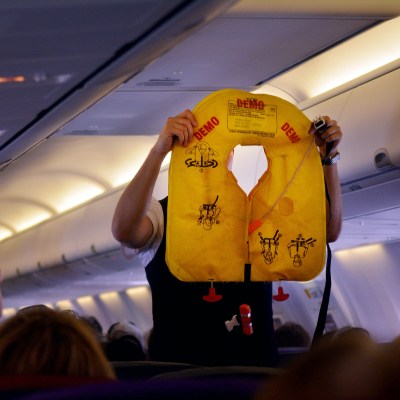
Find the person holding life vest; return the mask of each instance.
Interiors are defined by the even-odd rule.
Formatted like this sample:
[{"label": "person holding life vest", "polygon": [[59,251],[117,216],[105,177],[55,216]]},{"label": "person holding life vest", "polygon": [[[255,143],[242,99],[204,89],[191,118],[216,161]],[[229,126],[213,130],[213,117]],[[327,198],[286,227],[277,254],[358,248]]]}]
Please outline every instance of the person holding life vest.
[{"label": "person holding life vest", "polygon": [[[166,259],[171,272],[180,280],[213,282],[222,281],[274,281],[289,280],[308,281],[316,277],[322,270],[326,262],[325,201],[325,188],[320,156],[313,136],[308,133],[310,121],[299,109],[289,102],[275,96],[253,94],[240,90],[224,89],[204,98],[193,110],[199,127],[194,129],[192,142],[187,147],[175,146],[172,152],[169,171],[168,212]],[[228,167],[234,147],[238,146],[255,145],[262,147],[268,160],[268,167],[249,194],[245,193]],[[183,239],[186,246],[180,246]]]},{"label": "person holding life vest", "polygon": [[[274,339],[272,304],[272,282],[263,280],[235,281],[221,281],[216,274],[202,281],[181,280],[172,273],[166,261],[168,225],[176,216],[169,211],[168,197],[159,201],[153,197],[153,190],[164,158],[175,146],[189,151],[187,159],[191,169],[201,164],[206,168],[213,168],[213,157],[207,148],[192,148],[194,143],[201,141],[193,135],[205,132],[196,117],[196,111],[185,110],[174,117],[168,118],[157,140],[140,169],[121,195],[113,217],[112,230],[114,237],[120,242],[126,255],[138,254],[145,266],[147,279],[151,288],[154,326],[149,352],[150,360],[185,362],[203,365],[246,365],[275,366],[277,362],[277,349]],[[342,138],[342,132],[336,121],[324,116],[327,128],[319,133],[311,122],[307,132],[314,139],[322,160],[326,160],[322,167],[326,188],[330,201],[326,203],[326,240],[333,243],[340,234],[342,218],[340,184],[336,162],[339,144]],[[222,199],[215,196],[212,200],[199,204],[195,223],[206,232],[207,223],[222,217],[218,208]],[[267,225],[260,216],[262,227],[255,228],[254,242],[264,240],[264,247],[268,248],[267,234],[259,230]],[[219,261],[225,269],[230,269],[229,258],[220,253]],[[245,303],[251,310],[251,326],[248,313],[243,313],[240,308]],[[179,246],[184,250],[187,239],[181,235]],[[286,250],[289,255],[295,252],[294,245]],[[304,255],[304,242],[299,247]],[[208,258],[205,252],[202,258]],[[215,224],[209,231],[213,231]]]}]

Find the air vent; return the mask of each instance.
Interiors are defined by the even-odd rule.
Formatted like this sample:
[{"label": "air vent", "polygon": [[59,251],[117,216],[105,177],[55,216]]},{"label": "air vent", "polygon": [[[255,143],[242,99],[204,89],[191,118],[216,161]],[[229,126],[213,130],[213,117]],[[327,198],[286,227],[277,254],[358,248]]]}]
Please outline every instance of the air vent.
[{"label": "air vent", "polygon": [[98,135],[98,130],[82,129],[84,130],[74,130],[63,135],[67,135],[71,136],[75,135],[79,136],[90,135]]},{"label": "air vent", "polygon": [[391,162],[388,154],[386,149],[382,148],[375,153],[375,157],[374,159],[376,168],[379,170],[382,170],[394,167],[393,163]]},{"label": "air vent", "polygon": [[350,185],[348,188],[349,191],[355,191],[363,189],[361,188],[363,187],[357,184],[352,184],[354,185]]},{"label": "air vent", "polygon": [[176,79],[167,78],[163,79],[150,79],[147,81],[138,83],[137,85],[139,86],[154,87],[166,87],[179,86],[181,81],[180,79]]}]

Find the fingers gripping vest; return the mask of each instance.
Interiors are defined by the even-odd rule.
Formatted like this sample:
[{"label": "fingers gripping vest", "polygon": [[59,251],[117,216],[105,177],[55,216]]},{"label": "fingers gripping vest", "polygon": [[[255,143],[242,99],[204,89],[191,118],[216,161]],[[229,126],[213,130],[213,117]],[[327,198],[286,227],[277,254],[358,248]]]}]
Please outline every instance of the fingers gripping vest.
[{"label": "fingers gripping vest", "polygon": [[[172,152],[169,174],[168,213],[166,261],[172,273],[179,279],[185,281],[243,281],[310,280],[320,273],[325,263],[326,230],[324,180],[319,154],[312,135],[307,134],[312,122],[291,103],[274,96],[248,93],[243,91],[226,89],[215,93],[203,99],[193,110],[198,123],[192,142],[186,147],[175,145]],[[233,148],[238,145],[262,145],[268,160],[268,168],[248,196],[238,185],[234,176],[227,168],[227,160]]]}]

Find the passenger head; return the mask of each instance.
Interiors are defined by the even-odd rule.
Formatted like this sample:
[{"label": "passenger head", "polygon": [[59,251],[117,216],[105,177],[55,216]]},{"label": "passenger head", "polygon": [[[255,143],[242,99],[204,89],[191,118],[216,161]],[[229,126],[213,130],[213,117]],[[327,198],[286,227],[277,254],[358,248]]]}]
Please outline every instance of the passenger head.
[{"label": "passenger head", "polygon": [[121,321],[110,326],[107,335],[108,341],[106,345],[106,352],[107,356],[110,361],[143,361],[147,359],[146,349],[142,332],[133,322],[127,321]]},{"label": "passenger head", "polygon": [[81,315],[80,320],[89,326],[91,330],[99,341],[102,342],[105,340],[105,337],[102,326],[96,317],[92,316],[82,316]]},{"label": "passenger head", "polygon": [[310,344],[310,337],[307,331],[299,324],[292,322],[287,322],[279,326],[275,331],[275,339],[278,347],[308,347]]},{"label": "passenger head", "polygon": [[379,393],[382,399],[400,399],[400,383],[399,379],[400,361],[400,337],[396,337],[392,342],[381,344],[381,356],[375,366],[377,385],[380,388]]},{"label": "passenger head", "polygon": [[119,322],[112,324],[109,328],[107,332],[107,336],[109,340],[116,340],[121,338],[125,336],[132,336],[136,338],[140,345],[144,350],[145,346],[145,341],[142,332],[135,323],[130,321],[124,320]]},{"label": "passenger head", "polygon": [[115,379],[115,375],[94,335],[84,323],[66,313],[44,308],[33,309],[19,313],[3,322],[0,326],[0,375],[54,375],[109,378]]},{"label": "passenger head", "polygon": [[376,363],[379,353],[378,347],[365,332],[355,330],[339,336],[333,340],[322,340],[312,347],[310,351],[301,355],[279,376],[269,379],[262,391],[258,395],[257,400],[299,400],[317,399],[336,400],[377,399],[376,395],[379,389],[376,378]]},{"label": "passenger head", "polygon": [[52,309],[43,304],[35,304],[33,305],[27,306],[22,308],[17,311],[17,314],[19,314],[33,311],[34,310],[50,310]]}]

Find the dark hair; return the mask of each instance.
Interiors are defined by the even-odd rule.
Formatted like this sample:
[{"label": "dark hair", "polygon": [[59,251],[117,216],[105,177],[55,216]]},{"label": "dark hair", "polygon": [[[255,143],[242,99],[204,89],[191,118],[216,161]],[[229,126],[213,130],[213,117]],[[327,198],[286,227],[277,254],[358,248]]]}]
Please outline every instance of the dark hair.
[{"label": "dark hair", "polygon": [[275,339],[278,347],[308,347],[310,344],[310,337],[307,331],[299,324],[292,322],[287,322],[279,326],[275,331]]},{"label": "dark hair", "polygon": [[145,352],[143,334],[134,322],[124,320],[113,324],[108,328],[107,335],[108,341],[106,345],[106,350],[107,358],[111,361],[143,361],[147,359],[146,350]]},{"label": "dark hair", "polygon": [[106,345],[106,354],[109,361],[145,361],[147,357],[141,344],[137,338],[132,335],[125,335],[119,338],[109,341]]},{"label": "dark hair", "polygon": [[115,374],[112,369],[95,336],[85,324],[67,313],[39,307],[15,315],[4,322],[0,326],[0,375],[63,375],[93,377],[115,378]]}]

